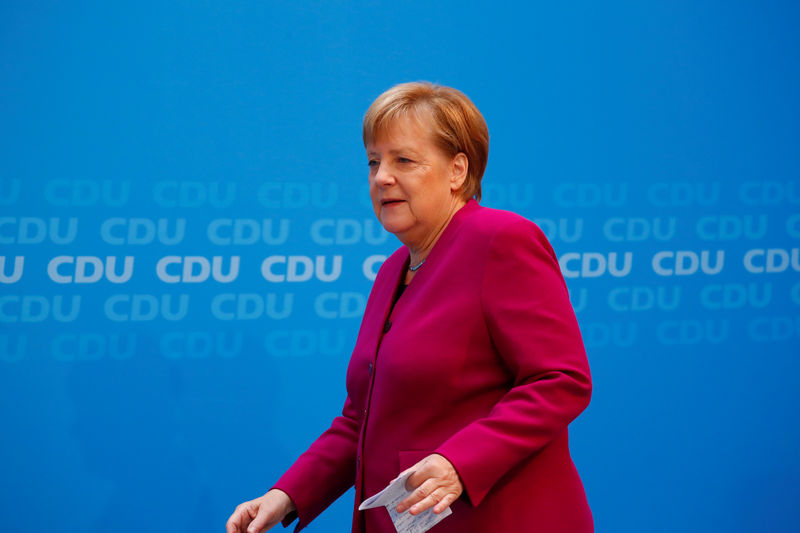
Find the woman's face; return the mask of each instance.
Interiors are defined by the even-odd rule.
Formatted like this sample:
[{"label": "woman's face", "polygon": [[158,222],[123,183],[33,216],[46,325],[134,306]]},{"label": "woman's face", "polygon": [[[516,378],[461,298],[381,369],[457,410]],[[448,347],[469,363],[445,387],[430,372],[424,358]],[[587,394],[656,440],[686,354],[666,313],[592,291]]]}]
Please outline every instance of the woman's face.
[{"label": "woman's face", "polygon": [[386,230],[394,234],[405,244],[411,247],[424,248],[443,230],[450,218],[465,202],[461,197],[459,191],[466,177],[467,161],[463,153],[451,158],[433,143],[429,131],[421,122],[426,121],[427,116],[420,119],[404,116],[395,120],[366,147],[369,164],[370,195],[377,218]]}]

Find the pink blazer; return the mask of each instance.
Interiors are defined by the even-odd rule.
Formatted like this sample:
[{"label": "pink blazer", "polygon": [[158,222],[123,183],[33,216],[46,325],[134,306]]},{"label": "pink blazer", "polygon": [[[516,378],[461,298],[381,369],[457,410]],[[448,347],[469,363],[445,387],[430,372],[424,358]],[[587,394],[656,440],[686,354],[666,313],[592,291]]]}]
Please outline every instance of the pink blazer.
[{"label": "pink blazer", "polygon": [[390,314],[392,297],[408,265],[408,249],[401,247],[383,263],[372,288],[346,376],[347,396],[342,412],[274,486],[289,494],[298,510],[284,520],[284,527],[299,517],[296,533],[354,484],[356,492],[352,528],[353,533],[395,533],[385,508],[357,511],[359,503],[382,488],[400,472],[435,451],[453,463],[466,490],[451,507],[453,514],[432,528],[430,533],[509,532],[592,532],[593,523],[583,487],[569,454],[567,426],[590,402],[591,382],[585,350],[557,259],[546,237],[535,224],[515,214],[483,207],[471,199],[453,218]]}]

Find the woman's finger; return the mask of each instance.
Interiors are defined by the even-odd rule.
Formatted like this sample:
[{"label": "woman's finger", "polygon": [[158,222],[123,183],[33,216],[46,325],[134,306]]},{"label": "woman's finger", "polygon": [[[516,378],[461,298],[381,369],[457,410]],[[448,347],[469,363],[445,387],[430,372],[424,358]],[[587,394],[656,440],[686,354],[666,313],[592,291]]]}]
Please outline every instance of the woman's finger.
[{"label": "woman's finger", "polygon": [[247,528],[247,533],[262,533],[275,525],[274,518],[274,513],[272,509],[268,509],[266,505],[261,505],[259,509],[258,513]]},{"label": "woman's finger", "polygon": [[226,524],[226,533],[244,533],[251,520],[251,516],[249,510],[249,502],[246,502],[239,505],[231,516]]},{"label": "woman's finger", "polygon": [[414,515],[424,512],[430,507],[434,507],[445,501],[448,494],[449,494],[446,488],[438,488],[429,495],[417,503],[411,506],[408,512]]},{"label": "woman's finger", "polygon": [[457,494],[450,492],[445,495],[434,507],[434,513],[438,514],[442,512],[450,506],[458,498]]},{"label": "woman's finger", "polygon": [[410,495],[400,502],[396,508],[397,512],[401,513],[408,509],[412,506],[423,500],[439,487],[436,478],[429,478],[413,490]]},{"label": "woman's finger", "polygon": [[396,510],[401,513],[408,509],[412,508],[412,514],[417,514],[432,506],[437,505],[447,496],[447,503],[439,506],[440,512],[461,495],[463,488],[457,473],[450,462],[442,456],[437,454],[433,454],[420,461],[410,468],[403,471],[398,478],[410,470],[415,472],[406,480],[406,489],[413,492],[397,505]]}]

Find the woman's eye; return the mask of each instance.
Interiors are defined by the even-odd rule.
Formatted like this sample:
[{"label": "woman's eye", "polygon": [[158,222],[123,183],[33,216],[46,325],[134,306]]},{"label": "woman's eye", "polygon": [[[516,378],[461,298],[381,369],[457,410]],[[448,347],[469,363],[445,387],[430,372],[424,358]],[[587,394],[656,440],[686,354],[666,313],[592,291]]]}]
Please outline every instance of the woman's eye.
[{"label": "woman's eye", "polygon": [[396,160],[400,163],[411,163],[412,161],[412,160],[402,157],[400,157]]},{"label": "woman's eye", "polygon": [[369,160],[368,162],[368,166],[371,167],[375,167],[379,165],[379,162],[376,160]]}]

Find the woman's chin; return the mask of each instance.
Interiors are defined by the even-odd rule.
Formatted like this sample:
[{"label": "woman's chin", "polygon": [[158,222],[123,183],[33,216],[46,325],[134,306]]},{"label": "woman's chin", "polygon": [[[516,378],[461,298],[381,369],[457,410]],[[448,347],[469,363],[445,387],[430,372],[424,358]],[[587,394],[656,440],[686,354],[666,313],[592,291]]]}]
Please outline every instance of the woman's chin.
[{"label": "woman's chin", "polygon": [[403,217],[395,217],[390,215],[388,216],[383,216],[380,221],[383,227],[386,231],[395,235],[401,234],[409,230],[413,224],[407,219]]}]

